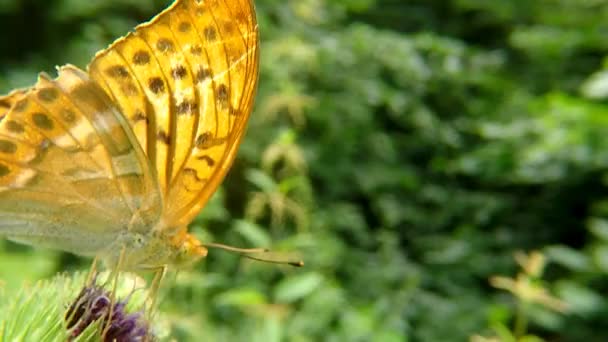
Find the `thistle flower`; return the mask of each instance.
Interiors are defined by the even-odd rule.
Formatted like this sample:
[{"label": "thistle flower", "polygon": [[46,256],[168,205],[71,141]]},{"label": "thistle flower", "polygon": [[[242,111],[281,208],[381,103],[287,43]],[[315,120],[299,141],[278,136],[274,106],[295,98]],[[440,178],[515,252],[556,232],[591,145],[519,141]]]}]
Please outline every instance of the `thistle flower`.
[{"label": "thistle flower", "polygon": [[[136,276],[124,273],[120,275],[116,292],[116,300],[112,303],[110,291],[94,282],[86,281],[82,272],[70,275],[59,275],[50,280],[41,281],[32,286],[24,285],[18,293],[0,294],[0,341],[53,341],[96,342],[100,340],[101,331],[106,327],[105,341],[129,342],[134,341],[153,341],[167,337],[169,331],[156,314],[153,322],[147,322],[145,315],[140,311],[144,306],[146,295],[144,281]],[[99,276],[100,280],[109,278],[107,272]],[[109,320],[110,305],[112,305],[112,314]],[[134,293],[133,288],[143,289]],[[154,326],[154,333],[150,332]]]},{"label": "thistle flower", "polygon": [[150,341],[156,340],[154,336],[151,332],[142,312],[128,313],[126,309],[130,296],[123,300],[119,300],[112,304],[111,294],[106,290],[93,281],[82,289],[80,293],[76,298],[67,311],[65,317],[71,341],[78,337],[90,326],[94,323],[99,322],[98,328],[104,330],[103,341],[127,342]]}]

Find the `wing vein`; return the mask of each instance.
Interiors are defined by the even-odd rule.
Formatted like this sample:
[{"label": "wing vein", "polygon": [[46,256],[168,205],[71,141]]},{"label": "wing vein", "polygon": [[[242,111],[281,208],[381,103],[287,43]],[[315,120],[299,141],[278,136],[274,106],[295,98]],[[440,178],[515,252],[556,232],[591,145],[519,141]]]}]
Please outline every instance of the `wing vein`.
[{"label": "wing vein", "polygon": [[[104,148],[104,152],[108,155],[110,150],[105,139],[102,138],[94,123],[90,119],[83,108],[74,101],[72,100],[70,96],[66,96],[67,100],[76,108],[78,108],[85,120],[88,120],[94,132],[99,138],[100,144],[102,144]],[[119,185],[117,181],[111,181],[110,184],[112,184],[120,195],[122,199],[122,203],[127,203],[128,208],[132,215],[136,212],[136,208],[131,207],[126,195]],[[107,155],[109,170],[112,176],[108,179],[115,180],[118,175],[112,162],[111,156]],[[95,87],[101,87],[88,78],[83,79],[79,72],[75,73],[82,82],[91,83],[91,85],[95,84]],[[53,80],[53,82],[61,92],[65,93],[62,87],[58,85],[56,80]],[[117,110],[113,103],[109,104],[109,107],[112,111]],[[99,88],[100,92],[105,95],[105,93]],[[98,94],[92,94],[96,97],[99,98]],[[104,99],[99,99],[105,102],[108,101]],[[113,114],[106,113],[106,115],[111,115]],[[74,70],[70,70],[70,72],[74,72]],[[120,128],[124,128],[122,124]]]}]

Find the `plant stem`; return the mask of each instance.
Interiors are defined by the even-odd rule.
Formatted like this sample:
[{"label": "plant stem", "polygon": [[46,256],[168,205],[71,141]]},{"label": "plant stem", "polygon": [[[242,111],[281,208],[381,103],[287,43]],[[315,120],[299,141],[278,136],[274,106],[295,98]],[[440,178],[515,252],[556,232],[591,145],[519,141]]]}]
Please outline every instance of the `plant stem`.
[{"label": "plant stem", "polygon": [[528,322],[527,317],[527,303],[522,300],[518,300],[517,308],[516,313],[514,325],[514,335],[517,341],[526,334]]}]

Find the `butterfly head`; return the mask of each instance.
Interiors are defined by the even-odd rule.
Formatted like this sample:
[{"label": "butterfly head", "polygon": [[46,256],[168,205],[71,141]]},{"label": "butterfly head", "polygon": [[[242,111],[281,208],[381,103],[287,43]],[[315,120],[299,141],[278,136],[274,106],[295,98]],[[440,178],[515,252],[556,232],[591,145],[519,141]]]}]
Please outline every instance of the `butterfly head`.
[{"label": "butterfly head", "polygon": [[169,263],[178,268],[181,268],[190,266],[206,256],[208,252],[206,248],[202,246],[200,241],[197,238],[183,230],[182,232],[171,238],[171,248],[174,252]]}]

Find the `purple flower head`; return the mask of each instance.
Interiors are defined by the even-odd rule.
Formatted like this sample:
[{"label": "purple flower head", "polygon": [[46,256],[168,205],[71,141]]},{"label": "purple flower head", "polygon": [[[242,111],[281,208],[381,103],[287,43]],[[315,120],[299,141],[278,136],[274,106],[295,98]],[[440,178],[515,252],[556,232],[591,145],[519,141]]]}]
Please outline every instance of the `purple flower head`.
[{"label": "purple flower head", "polygon": [[154,341],[155,339],[149,328],[148,324],[141,312],[129,313],[126,310],[126,305],[129,299],[121,300],[116,301],[110,311],[111,301],[110,293],[102,287],[98,285],[94,282],[82,289],[80,293],[68,309],[65,315],[67,326],[70,332],[70,341],[79,336],[90,324],[101,320],[101,327],[108,327],[104,336],[103,341],[124,342]]}]

